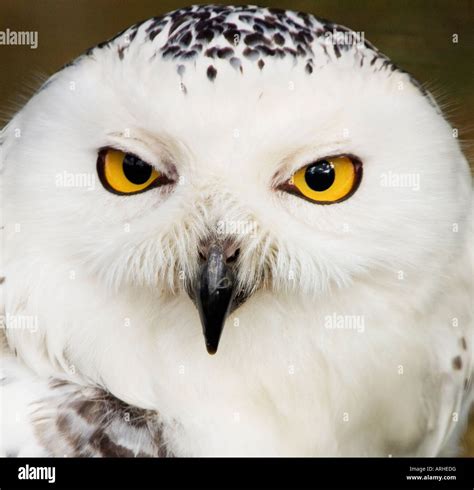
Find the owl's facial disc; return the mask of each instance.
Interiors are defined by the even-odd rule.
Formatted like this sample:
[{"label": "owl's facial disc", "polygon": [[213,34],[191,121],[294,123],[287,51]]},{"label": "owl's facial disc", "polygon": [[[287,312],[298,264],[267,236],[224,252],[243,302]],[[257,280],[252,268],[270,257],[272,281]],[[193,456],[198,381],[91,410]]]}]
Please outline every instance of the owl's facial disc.
[{"label": "owl's facial disc", "polygon": [[198,275],[188,289],[188,293],[198,310],[203,330],[207,350],[209,354],[215,354],[217,350],[222,331],[226,320],[230,312],[234,310],[248,298],[236,293],[235,260],[238,254],[238,249],[232,248],[220,241],[213,241],[204,247],[205,251],[200,253],[202,262]]}]

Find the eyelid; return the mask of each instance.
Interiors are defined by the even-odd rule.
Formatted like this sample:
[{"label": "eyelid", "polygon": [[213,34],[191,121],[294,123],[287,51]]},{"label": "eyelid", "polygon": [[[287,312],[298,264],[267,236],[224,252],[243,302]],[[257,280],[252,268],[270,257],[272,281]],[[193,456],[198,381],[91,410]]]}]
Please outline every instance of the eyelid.
[{"label": "eyelid", "polygon": [[339,156],[347,156],[351,157],[352,153],[343,150],[342,146],[340,144],[334,143],[336,144],[324,146],[324,148],[297,152],[288,157],[283,160],[283,164],[275,177],[275,187],[289,180],[293,174],[297,172],[300,169],[314,162],[325,159],[338,157]]},{"label": "eyelid", "polygon": [[99,151],[109,149],[121,151],[127,154],[132,154],[151,166],[160,173],[172,177],[174,166],[168,162],[172,161],[165,152],[161,153],[153,151],[145,142],[136,138],[128,138],[125,139],[112,136],[109,136],[110,143],[99,148]]},{"label": "eyelid", "polygon": [[350,153],[338,150],[330,153],[319,153],[315,155],[309,152],[301,158],[298,158],[295,163],[278,173],[274,180],[275,182],[274,187],[276,188],[289,182],[293,175],[301,169],[315,162],[322,160],[333,159],[339,157],[347,157],[356,162],[361,162],[360,158]]}]

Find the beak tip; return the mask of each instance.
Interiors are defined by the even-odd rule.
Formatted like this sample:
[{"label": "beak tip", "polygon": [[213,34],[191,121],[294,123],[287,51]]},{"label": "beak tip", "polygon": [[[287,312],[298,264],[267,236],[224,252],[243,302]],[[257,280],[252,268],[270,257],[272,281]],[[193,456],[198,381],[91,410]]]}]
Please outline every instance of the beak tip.
[{"label": "beak tip", "polygon": [[[205,343],[208,354],[212,355],[216,354],[219,345],[220,335],[221,334],[223,325],[222,326],[217,336],[215,335],[210,336],[208,331],[204,330]],[[208,335],[205,334],[207,333]]]},{"label": "beak tip", "polygon": [[217,351],[217,346],[214,346],[206,345],[206,348],[209,355],[215,355]]}]

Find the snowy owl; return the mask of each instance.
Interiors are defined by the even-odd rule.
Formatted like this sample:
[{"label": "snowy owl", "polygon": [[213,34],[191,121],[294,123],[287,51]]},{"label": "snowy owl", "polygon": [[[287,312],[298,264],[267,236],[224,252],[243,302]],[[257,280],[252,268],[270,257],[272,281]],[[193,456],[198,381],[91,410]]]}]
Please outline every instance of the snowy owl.
[{"label": "snowy owl", "polygon": [[193,6],[142,22],[90,50],[52,76],[1,132],[3,208],[2,302],[3,318],[1,453],[5,455],[100,456],[424,456],[456,453],[470,404],[474,338],[472,322],[472,190],[469,169],[453,131],[430,94],[357,32],[305,13],[246,6]]}]

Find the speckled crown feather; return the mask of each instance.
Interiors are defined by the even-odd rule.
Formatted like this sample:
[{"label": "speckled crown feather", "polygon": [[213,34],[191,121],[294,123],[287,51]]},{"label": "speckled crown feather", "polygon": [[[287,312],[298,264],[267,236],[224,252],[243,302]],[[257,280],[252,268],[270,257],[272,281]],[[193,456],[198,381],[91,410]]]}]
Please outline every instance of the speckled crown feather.
[{"label": "speckled crown feather", "polygon": [[[269,59],[291,58],[297,63],[301,63],[307,73],[312,74],[316,64],[325,64],[340,57],[342,52],[352,50],[356,52],[361,66],[366,62],[371,64],[377,70],[386,69],[392,72],[398,68],[366,40],[357,41],[354,31],[326,20],[317,18],[310,14],[271,8],[262,8],[254,6],[225,6],[205,5],[185,8],[139,23],[122,32],[113,38],[90,49],[86,54],[91,56],[99,49],[110,48],[115,49],[118,57],[123,60],[134,46],[152,43],[155,49],[150,61],[157,57],[176,62],[178,70],[184,71],[183,63],[195,60],[199,57],[210,59],[206,77],[213,82],[217,77],[217,68],[213,65],[213,60],[227,60],[233,68],[243,73],[245,62],[255,63],[262,71]],[[345,35],[342,42],[338,42],[338,35]],[[349,37],[354,42],[346,42]]]}]

